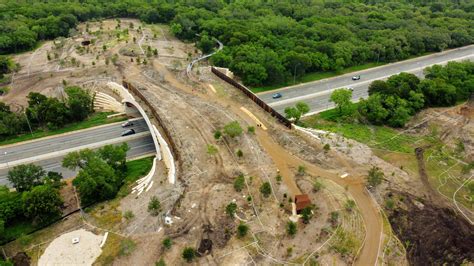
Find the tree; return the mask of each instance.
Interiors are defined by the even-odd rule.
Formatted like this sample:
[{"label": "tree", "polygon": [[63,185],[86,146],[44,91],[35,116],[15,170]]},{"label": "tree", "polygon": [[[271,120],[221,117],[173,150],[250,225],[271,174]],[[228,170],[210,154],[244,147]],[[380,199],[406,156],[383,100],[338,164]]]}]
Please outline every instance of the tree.
[{"label": "tree", "polygon": [[65,91],[68,97],[67,100],[67,104],[69,108],[71,117],[73,121],[81,121],[88,117],[94,110],[93,107],[93,98],[88,91],[84,90],[79,87],[69,87],[65,89]]},{"label": "tree", "polygon": [[214,46],[214,41],[206,34],[208,33],[204,33],[201,37],[198,43],[197,42],[197,47],[203,51],[203,53],[208,53],[212,50]]},{"label": "tree", "polygon": [[43,178],[43,183],[56,189],[59,189],[61,186],[61,180],[63,179],[63,175],[62,174],[57,172],[49,171]]},{"label": "tree", "polygon": [[107,145],[101,148],[97,152],[99,157],[115,170],[118,175],[125,173],[127,169],[126,164],[126,158],[129,147],[127,143],[123,143],[120,145]]},{"label": "tree", "polygon": [[33,164],[27,164],[25,165],[20,165],[13,167],[13,169],[8,172],[8,179],[12,184],[15,189],[19,192],[28,191],[34,187],[43,184],[43,178],[46,173],[41,167]]},{"label": "tree", "polygon": [[245,178],[243,174],[241,174],[235,179],[234,184],[234,189],[238,192],[242,191],[243,188],[245,184]]},{"label": "tree", "polygon": [[381,184],[384,177],[384,174],[379,167],[373,166],[369,171],[368,173],[367,180],[369,186],[372,187],[376,187]]},{"label": "tree", "polygon": [[260,191],[265,198],[268,198],[272,192],[272,190],[271,186],[269,182],[265,182],[261,185],[260,190]]},{"label": "tree", "polygon": [[238,225],[237,230],[237,234],[239,238],[245,237],[247,234],[249,229],[247,225],[242,222]]},{"label": "tree", "polygon": [[188,247],[187,247],[183,250],[182,255],[182,257],[189,263],[193,261],[196,256],[196,252],[194,248]]},{"label": "tree", "polygon": [[296,107],[286,107],[284,111],[286,115],[286,118],[290,119],[294,119],[294,122],[297,123],[304,114],[308,113],[310,109],[308,105],[304,102],[297,102],[295,106]]},{"label": "tree", "polygon": [[344,112],[351,104],[352,95],[352,91],[348,89],[337,89],[332,92],[332,93],[330,97],[330,101],[335,103],[339,111],[339,114],[343,114],[343,110]]},{"label": "tree", "polygon": [[148,207],[148,212],[153,216],[157,216],[161,210],[161,204],[157,197],[156,196],[152,196],[149,202]]},{"label": "tree", "polygon": [[291,221],[290,220],[287,224],[286,229],[288,235],[293,236],[297,233],[297,227],[296,223],[295,223]]},{"label": "tree", "polygon": [[386,120],[389,115],[389,111],[385,107],[383,104],[383,99],[382,95],[378,93],[374,93],[366,99],[362,99],[359,103],[359,113],[372,123],[377,125],[384,124]]},{"label": "tree", "polygon": [[237,204],[233,202],[229,203],[226,207],[226,212],[229,216],[233,218],[237,209]]},{"label": "tree", "polygon": [[24,210],[26,217],[30,218],[41,223],[48,222],[60,216],[61,215],[61,211],[60,207],[62,206],[63,202],[60,195],[58,190],[46,185],[35,186],[31,191],[23,193]]},{"label": "tree", "polygon": [[389,87],[385,81],[381,80],[374,80],[369,86],[368,90],[369,96],[374,94],[377,93],[383,94],[384,93],[388,93],[389,91]]},{"label": "tree", "polygon": [[169,250],[170,248],[171,250],[172,244],[173,244],[171,239],[168,237],[166,238],[162,241],[162,243],[164,248]]},{"label": "tree", "polygon": [[233,138],[241,135],[243,131],[243,130],[240,125],[237,121],[233,121],[224,126],[224,133],[230,137]]},{"label": "tree", "polygon": [[313,190],[314,192],[318,192],[323,188],[323,184],[320,181],[316,180],[313,184]]}]

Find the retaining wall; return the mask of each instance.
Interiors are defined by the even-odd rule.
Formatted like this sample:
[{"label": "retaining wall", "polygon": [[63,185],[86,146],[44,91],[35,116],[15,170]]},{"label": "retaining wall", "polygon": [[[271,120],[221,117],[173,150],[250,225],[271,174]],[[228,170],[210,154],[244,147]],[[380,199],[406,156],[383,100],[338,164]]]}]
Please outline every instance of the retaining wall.
[{"label": "retaining wall", "polygon": [[292,123],[287,118],[283,116],[267,104],[262,100],[246,87],[226,75],[218,70],[214,67],[211,67],[211,71],[220,78],[235,87],[242,91],[245,94],[253,101],[262,108],[269,113],[274,117],[281,123],[287,127],[291,129],[292,127]]}]

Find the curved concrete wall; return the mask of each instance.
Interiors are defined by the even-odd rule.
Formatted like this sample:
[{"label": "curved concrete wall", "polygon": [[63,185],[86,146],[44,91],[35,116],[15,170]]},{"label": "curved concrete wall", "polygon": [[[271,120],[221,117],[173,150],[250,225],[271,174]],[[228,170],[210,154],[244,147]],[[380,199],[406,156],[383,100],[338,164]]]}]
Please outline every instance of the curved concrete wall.
[{"label": "curved concrete wall", "polygon": [[138,111],[144,119],[147,125],[150,130],[156,150],[156,157],[153,163],[151,171],[144,177],[137,181],[138,185],[133,189],[134,192],[138,191],[139,195],[146,187],[146,190],[150,189],[153,184],[152,177],[156,169],[156,160],[164,160],[165,165],[168,169],[168,179],[169,183],[174,184],[176,179],[176,168],[173,156],[170,148],[168,144],[157,129],[151,122],[143,109],[138,103],[130,92],[126,88],[119,84],[114,82],[108,82],[107,85],[116,91],[121,97],[123,99],[122,102],[132,104]]},{"label": "curved concrete wall", "polygon": [[108,82],[107,85],[108,86],[115,90],[120,95],[122,99],[122,103],[129,103],[133,105],[138,111],[144,119],[147,125],[150,130],[151,134],[155,147],[158,160],[162,159],[160,147],[156,134],[156,132],[152,129],[154,128],[152,124],[147,115],[143,109],[136,101],[132,94],[125,88],[121,85],[117,83],[113,82]]}]

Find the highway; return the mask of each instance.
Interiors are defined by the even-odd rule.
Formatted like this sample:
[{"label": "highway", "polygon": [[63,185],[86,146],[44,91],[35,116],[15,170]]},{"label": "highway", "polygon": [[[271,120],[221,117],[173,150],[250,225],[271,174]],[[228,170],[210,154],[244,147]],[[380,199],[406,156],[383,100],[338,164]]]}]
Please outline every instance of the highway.
[{"label": "highway", "polygon": [[[412,59],[352,73],[347,74],[332,78],[292,86],[257,94],[261,99],[271,106],[277,111],[284,114],[284,109],[289,106],[293,106],[298,102],[302,101],[307,103],[310,107],[310,115],[333,107],[333,104],[328,101],[331,93],[334,89],[349,87],[353,89],[353,100],[355,101],[368,96],[367,90],[370,83],[375,80],[386,79],[392,75],[402,72],[412,73],[423,78],[423,68],[437,64],[444,64],[449,61],[474,60],[474,45],[468,46]],[[278,99],[273,99],[272,95],[277,92],[281,93],[282,97]],[[352,76],[361,75],[361,80],[352,81]]]},{"label": "highway", "polygon": [[127,142],[130,148],[127,154],[128,159],[140,156],[155,153],[155,148],[144,119],[134,120],[133,128],[137,134],[124,137],[120,136],[124,130],[119,123],[112,124],[84,130],[58,136],[49,137],[28,142],[0,147],[0,185],[8,184],[7,176],[8,170],[22,162],[31,163],[42,166],[47,171],[52,171],[61,172],[66,179],[72,177],[77,173],[61,167],[61,162],[67,151],[85,147],[98,148],[110,143],[116,145]]}]

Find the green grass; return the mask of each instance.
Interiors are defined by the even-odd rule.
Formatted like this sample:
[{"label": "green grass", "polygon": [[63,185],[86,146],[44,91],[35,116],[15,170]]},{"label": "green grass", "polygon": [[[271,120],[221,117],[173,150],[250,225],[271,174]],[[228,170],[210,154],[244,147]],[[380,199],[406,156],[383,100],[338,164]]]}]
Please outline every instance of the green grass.
[{"label": "green grass", "polygon": [[21,237],[22,235],[26,235],[36,229],[36,227],[32,225],[29,221],[18,221],[16,222],[12,222],[10,226],[5,227],[5,230],[3,235],[1,239],[3,243],[4,242]]},{"label": "green grass", "polygon": [[127,164],[127,170],[123,185],[118,193],[118,197],[124,197],[130,193],[133,182],[146,175],[150,170],[152,166],[155,157],[151,156],[153,157],[148,157],[136,160],[128,161]]},{"label": "green grass", "polygon": [[277,89],[302,83],[310,82],[333,77],[349,73],[363,70],[367,69],[372,68],[386,64],[387,63],[368,63],[363,65],[353,66],[345,69],[341,71],[336,72],[338,71],[318,72],[308,73],[302,76],[297,78],[295,84],[292,80],[273,85],[265,86],[260,87],[250,88],[252,92],[257,93],[274,90]]},{"label": "green grass", "polygon": [[404,134],[399,134],[399,132],[389,127],[368,125],[348,122],[335,122],[330,120],[336,120],[339,116],[337,110],[332,109],[310,117],[303,120],[303,123],[308,127],[323,130],[340,134],[345,137],[366,144],[372,148],[379,149],[385,149],[391,151],[407,153],[413,153],[414,151],[412,144],[421,138],[411,136]]},{"label": "green grass", "polygon": [[10,144],[41,138],[54,135],[61,134],[73,131],[89,128],[97,126],[126,120],[126,117],[121,117],[107,118],[107,116],[114,113],[108,112],[101,112],[93,114],[87,119],[83,121],[66,125],[66,126],[60,129],[52,130],[38,129],[32,132],[33,134],[29,133],[5,139],[0,142],[0,146]]}]

